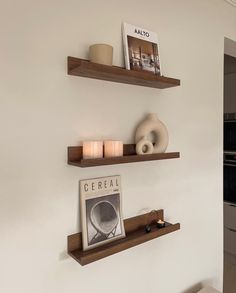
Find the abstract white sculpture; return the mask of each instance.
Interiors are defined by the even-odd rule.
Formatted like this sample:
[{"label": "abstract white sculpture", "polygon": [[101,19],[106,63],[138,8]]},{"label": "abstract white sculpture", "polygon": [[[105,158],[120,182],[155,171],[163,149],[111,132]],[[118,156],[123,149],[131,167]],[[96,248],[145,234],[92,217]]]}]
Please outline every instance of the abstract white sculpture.
[{"label": "abstract white sculpture", "polygon": [[152,143],[149,139],[148,141],[144,136],[142,139],[137,142],[136,147],[136,153],[140,155],[147,154],[152,154],[153,152],[153,148],[154,148]]},{"label": "abstract white sculpture", "polygon": [[[152,153],[150,143],[152,144],[153,142],[153,153],[163,153],[165,152],[168,145],[169,138],[168,136],[168,132],[166,126],[158,119],[156,114],[155,113],[152,113],[148,114],[145,120],[140,123],[136,130],[135,138],[136,148],[136,153],[141,155],[142,154],[148,154]],[[154,134],[154,143],[153,141],[152,143],[150,138],[151,134]]]}]

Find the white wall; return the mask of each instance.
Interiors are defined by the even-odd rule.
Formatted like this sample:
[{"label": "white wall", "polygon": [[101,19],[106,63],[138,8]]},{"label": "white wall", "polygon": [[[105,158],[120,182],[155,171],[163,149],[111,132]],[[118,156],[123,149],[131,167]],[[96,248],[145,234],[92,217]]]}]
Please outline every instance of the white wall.
[{"label": "white wall", "polygon": [[[154,0],[140,1],[114,0],[86,1],[77,0],[23,1],[2,0],[0,6],[1,63],[0,84],[0,131],[1,135],[0,170],[0,261],[0,293],[67,293],[71,291],[81,292],[116,293],[148,292],[175,293],[183,292],[193,286],[200,287],[200,283],[211,283],[218,288],[222,287],[223,230],[222,207],[222,124],[223,102],[223,62],[224,36],[236,40],[236,9],[221,0],[190,0],[168,1]],[[78,180],[117,174],[122,176],[124,217],[136,215],[143,208],[165,208],[167,221],[181,222],[182,227],[179,231],[83,267],[66,255],[66,236],[78,231]],[[123,60],[120,27],[123,20],[156,31],[159,36],[163,74],[181,78],[181,87],[161,90],[68,76],[66,74],[66,55],[87,58],[87,47],[92,43],[105,42],[115,46],[114,63],[122,66]],[[87,169],[81,169],[66,165],[66,151],[67,145],[75,145],[85,138],[118,138],[128,142],[132,142],[135,126],[147,112],[156,112],[168,127],[170,136],[169,151],[181,151],[181,159],[165,161],[130,164]]]}]

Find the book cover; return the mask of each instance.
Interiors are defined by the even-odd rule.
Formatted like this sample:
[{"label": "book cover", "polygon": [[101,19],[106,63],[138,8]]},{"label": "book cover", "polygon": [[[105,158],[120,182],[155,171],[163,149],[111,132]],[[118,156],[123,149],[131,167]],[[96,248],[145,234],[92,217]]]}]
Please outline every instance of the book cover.
[{"label": "book cover", "polygon": [[160,62],[160,58],[158,44],[157,34],[154,32],[126,23],[123,23],[122,25],[123,43],[126,69],[131,70],[144,71],[151,72],[158,75],[161,75]]},{"label": "book cover", "polygon": [[81,217],[82,231],[83,249],[87,250],[121,238],[125,237],[125,233],[122,214],[121,193],[121,183],[120,176],[111,176],[85,180],[80,180],[80,201]]}]

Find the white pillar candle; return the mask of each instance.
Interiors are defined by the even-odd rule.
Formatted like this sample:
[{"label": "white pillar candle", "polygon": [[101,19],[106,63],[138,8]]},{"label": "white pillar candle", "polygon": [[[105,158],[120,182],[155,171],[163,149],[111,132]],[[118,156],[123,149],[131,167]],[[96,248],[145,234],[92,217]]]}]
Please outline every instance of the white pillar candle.
[{"label": "white pillar candle", "polygon": [[103,141],[83,141],[83,159],[89,159],[102,158],[103,156]]},{"label": "white pillar candle", "polygon": [[123,143],[122,141],[110,140],[104,142],[104,157],[114,157],[123,156]]}]

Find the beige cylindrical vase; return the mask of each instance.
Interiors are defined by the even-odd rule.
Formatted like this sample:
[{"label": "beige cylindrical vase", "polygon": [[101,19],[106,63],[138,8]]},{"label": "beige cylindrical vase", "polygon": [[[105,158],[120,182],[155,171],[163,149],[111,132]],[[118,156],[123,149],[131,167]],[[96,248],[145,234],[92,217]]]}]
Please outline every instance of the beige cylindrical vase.
[{"label": "beige cylindrical vase", "polygon": [[104,141],[104,157],[116,157],[123,156],[123,142],[121,141],[114,140],[110,140],[108,141]]},{"label": "beige cylindrical vase", "polygon": [[112,66],[113,58],[113,47],[107,44],[94,44],[89,47],[89,60],[92,62],[107,65]]}]

